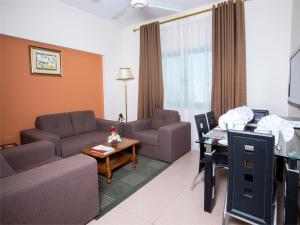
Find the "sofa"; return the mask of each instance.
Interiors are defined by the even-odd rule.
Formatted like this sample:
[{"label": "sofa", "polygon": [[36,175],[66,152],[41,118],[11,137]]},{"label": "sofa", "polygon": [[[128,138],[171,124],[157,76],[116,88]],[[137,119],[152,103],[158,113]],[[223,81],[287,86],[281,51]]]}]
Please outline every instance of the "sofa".
[{"label": "sofa", "polygon": [[96,159],[80,154],[64,159],[55,155],[55,146],[52,142],[46,141],[38,141],[36,142],[2,150],[0,152],[0,224],[86,224],[99,214],[99,195],[97,169]]},{"label": "sofa", "polygon": [[130,138],[136,139],[140,141],[140,143],[137,148],[139,154],[154,158],[163,161],[169,162],[169,163],[174,161],[186,153],[191,150],[191,124],[188,122],[181,122],[179,112],[172,110],[154,110],[152,118],[143,120],[139,120],[131,122],[124,124],[124,135]]},{"label": "sofa", "polygon": [[100,119],[96,119],[93,111],[86,110],[88,111],[79,111],[63,113],[38,116],[35,122],[35,128],[21,131],[20,136],[21,143],[24,144],[42,140],[47,140],[53,142],[55,146],[56,155],[64,158],[75,155],[80,153],[82,149],[88,147],[99,144],[103,141],[107,139],[109,130],[109,129],[113,124],[120,133],[122,128],[121,124],[115,121]]}]

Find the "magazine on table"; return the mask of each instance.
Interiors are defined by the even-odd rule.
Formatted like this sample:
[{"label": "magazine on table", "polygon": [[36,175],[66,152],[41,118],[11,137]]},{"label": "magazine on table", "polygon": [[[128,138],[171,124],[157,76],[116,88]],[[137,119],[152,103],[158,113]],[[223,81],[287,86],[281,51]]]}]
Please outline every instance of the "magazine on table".
[{"label": "magazine on table", "polygon": [[114,148],[102,145],[96,145],[98,146],[94,146],[91,150],[91,151],[103,154],[107,154],[115,150]]}]

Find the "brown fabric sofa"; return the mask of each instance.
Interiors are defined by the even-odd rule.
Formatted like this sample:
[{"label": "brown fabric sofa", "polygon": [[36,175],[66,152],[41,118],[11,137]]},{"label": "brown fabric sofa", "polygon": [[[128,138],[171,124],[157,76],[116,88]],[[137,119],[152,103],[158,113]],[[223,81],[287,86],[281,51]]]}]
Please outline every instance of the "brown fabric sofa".
[{"label": "brown fabric sofa", "polygon": [[97,164],[95,159],[81,154],[64,159],[59,158],[55,154],[55,147],[53,143],[48,141],[40,141],[0,151],[0,224],[85,224],[99,214],[99,197],[97,171]]},{"label": "brown fabric sofa", "polygon": [[121,131],[121,125],[115,121],[100,119],[96,119],[93,111],[78,111],[74,112],[37,116],[35,123],[35,129],[24,130],[20,132],[20,138],[22,144],[28,143],[40,140],[49,140],[55,144],[56,154],[64,158],[80,153],[83,148],[96,145],[105,140],[108,136],[109,129],[113,124],[120,133]]},{"label": "brown fabric sofa", "polygon": [[169,110],[154,110],[152,119],[140,120],[130,122],[124,125],[124,135],[130,138],[138,139],[141,143],[138,147],[138,153],[142,155],[148,156],[156,159],[168,162],[172,162],[191,150],[191,124],[187,122],[181,122],[179,113],[177,111]]}]

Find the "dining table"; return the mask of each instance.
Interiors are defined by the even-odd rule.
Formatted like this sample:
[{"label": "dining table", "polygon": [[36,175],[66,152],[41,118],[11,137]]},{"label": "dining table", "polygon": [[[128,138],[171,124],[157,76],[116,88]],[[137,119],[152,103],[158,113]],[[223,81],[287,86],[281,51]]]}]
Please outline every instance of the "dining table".
[{"label": "dining table", "polygon": [[[276,179],[280,182],[284,182],[284,206],[283,204],[284,212],[284,224],[297,224],[298,212],[298,202],[299,180],[299,174],[298,161],[300,164],[300,130],[296,128],[293,138],[289,141],[285,141],[282,135],[279,133],[278,143],[275,144],[274,151],[274,157],[276,161]],[[201,162],[205,164],[204,171],[204,211],[211,213],[213,211],[216,199],[215,186],[217,184],[216,171],[217,164],[216,163],[216,155],[221,148],[223,152],[225,148],[228,152],[227,135],[227,131],[217,127],[207,132],[203,137],[196,141],[199,144],[204,147],[204,158]],[[249,124],[245,127],[244,132],[254,132],[256,124]]]}]

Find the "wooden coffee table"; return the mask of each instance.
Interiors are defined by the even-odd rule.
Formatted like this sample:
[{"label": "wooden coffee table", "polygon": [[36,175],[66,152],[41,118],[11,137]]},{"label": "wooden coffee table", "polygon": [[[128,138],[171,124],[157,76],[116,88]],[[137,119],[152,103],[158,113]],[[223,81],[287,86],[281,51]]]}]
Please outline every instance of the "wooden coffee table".
[{"label": "wooden coffee table", "polygon": [[[140,142],[137,140],[125,138],[122,138],[122,143],[120,143],[115,147],[113,147],[115,150],[107,154],[103,154],[91,151],[93,147],[89,147],[82,150],[82,152],[97,159],[98,163],[98,172],[101,174],[105,175],[107,180],[107,183],[111,183],[111,180],[112,176],[111,171],[120,166],[130,161],[132,162],[133,167],[136,167],[137,160],[136,159],[136,151],[135,146]],[[106,142],[100,143],[100,145],[102,145],[112,147],[111,145]],[[129,149],[127,148],[132,148],[132,152],[131,154],[124,150]]]}]

